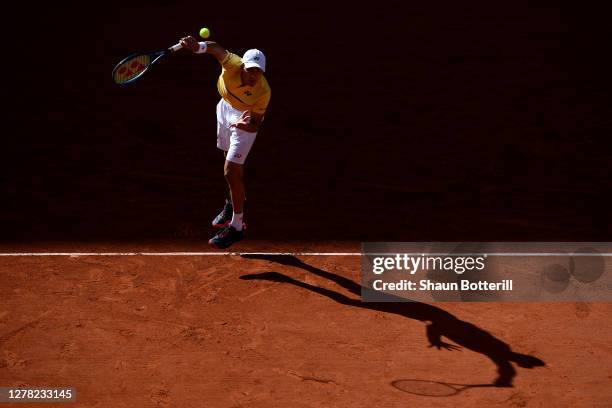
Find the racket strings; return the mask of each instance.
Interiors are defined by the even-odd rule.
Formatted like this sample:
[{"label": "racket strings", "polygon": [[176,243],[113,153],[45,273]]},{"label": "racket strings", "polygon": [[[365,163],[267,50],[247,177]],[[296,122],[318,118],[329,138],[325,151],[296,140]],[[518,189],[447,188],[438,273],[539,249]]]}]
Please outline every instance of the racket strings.
[{"label": "racket strings", "polygon": [[135,78],[143,72],[144,72],[151,62],[151,59],[149,55],[143,54],[134,57],[128,60],[117,66],[113,74],[113,78],[116,83],[121,84],[125,83]]}]

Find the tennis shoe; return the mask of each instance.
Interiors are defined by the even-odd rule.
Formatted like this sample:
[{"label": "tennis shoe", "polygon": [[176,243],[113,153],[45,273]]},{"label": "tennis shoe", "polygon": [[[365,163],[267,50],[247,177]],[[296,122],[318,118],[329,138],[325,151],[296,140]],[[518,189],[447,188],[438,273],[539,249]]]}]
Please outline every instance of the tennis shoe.
[{"label": "tennis shoe", "polygon": [[244,237],[244,230],[238,231],[232,226],[228,225],[220,231],[212,238],[208,241],[210,245],[216,248],[220,249],[224,249],[229,247],[233,244],[243,239]]},{"label": "tennis shoe", "polygon": [[230,224],[232,219],[233,213],[233,209],[232,204],[230,200],[226,199],[224,207],[222,211],[216,216],[212,222],[212,226],[215,228],[223,228]]}]

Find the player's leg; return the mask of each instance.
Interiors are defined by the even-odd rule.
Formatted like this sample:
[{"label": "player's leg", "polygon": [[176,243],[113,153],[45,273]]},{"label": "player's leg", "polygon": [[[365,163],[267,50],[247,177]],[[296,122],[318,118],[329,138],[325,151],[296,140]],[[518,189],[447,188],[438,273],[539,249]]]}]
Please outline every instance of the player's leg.
[{"label": "player's leg", "polygon": [[230,191],[230,195],[234,213],[243,214],[243,206],[245,198],[245,188],[243,180],[243,164],[239,164],[226,159],[224,169],[224,175]]},{"label": "player's leg", "polygon": [[[230,146],[231,131],[230,124],[226,118],[228,109],[225,101],[221,99],[216,108],[217,118],[217,148],[223,151],[224,157],[226,156]],[[231,201],[231,196],[229,193],[228,196],[225,200],[224,206],[220,213],[213,219],[212,226],[216,228],[223,228],[230,224],[233,213],[233,209]]]},{"label": "player's leg", "polygon": [[226,248],[243,238],[244,234],[244,223],[243,225],[244,213],[245,187],[243,179],[244,163],[255,140],[257,134],[243,131],[236,128],[231,128],[230,146],[227,152],[224,169],[224,173],[230,192],[233,210],[232,219],[229,225],[213,237],[208,243],[219,248]]}]

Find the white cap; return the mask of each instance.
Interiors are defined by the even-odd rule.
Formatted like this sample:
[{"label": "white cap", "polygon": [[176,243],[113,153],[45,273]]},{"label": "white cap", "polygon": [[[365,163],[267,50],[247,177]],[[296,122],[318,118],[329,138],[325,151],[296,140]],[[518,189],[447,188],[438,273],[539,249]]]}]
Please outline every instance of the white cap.
[{"label": "white cap", "polygon": [[265,72],[266,59],[264,54],[259,50],[255,49],[251,49],[245,52],[242,58],[245,68],[257,67],[258,68]]}]

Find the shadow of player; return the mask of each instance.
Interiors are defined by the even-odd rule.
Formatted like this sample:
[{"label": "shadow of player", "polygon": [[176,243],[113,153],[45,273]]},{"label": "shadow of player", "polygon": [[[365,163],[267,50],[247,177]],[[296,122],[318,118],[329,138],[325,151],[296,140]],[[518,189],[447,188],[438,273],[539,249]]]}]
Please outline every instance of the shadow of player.
[{"label": "shadow of player", "polygon": [[[442,336],[465,348],[484,355],[494,362],[498,368],[498,377],[491,385],[502,387],[511,387],[513,379],[516,375],[516,371],[510,362],[516,363],[519,367],[530,368],[545,365],[544,361],[532,356],[513,352],[510,346],[484,330],[468,322],[460,320],[450,313],[432,305],[419,302],[408,302],[404,299],[390,295],[382,294],[387,298],[385,302],[370,302],[364,303],[359,299],[354,299],[328,289],[314,286],[294,279],[278,272],[263,272],[265,273],[241,275],[240,279],[247,280],[266,280],[291,284],[311,291],[330,298],[341,304],[395,314],[427,323],[426,334],[431,347],[448,350],[459,350],[460,347],[444,342]],[[297,267],[334,282],[355,295],[361,296],[361,290],[368,291],[358,284],[346,278],[320,269],[307,264],[293,256],[255,255],[243,255],[244,258],[266,260],[284,265]],[[382,293],[377,293],[379,300]]]}]

